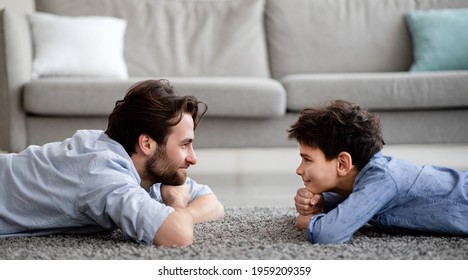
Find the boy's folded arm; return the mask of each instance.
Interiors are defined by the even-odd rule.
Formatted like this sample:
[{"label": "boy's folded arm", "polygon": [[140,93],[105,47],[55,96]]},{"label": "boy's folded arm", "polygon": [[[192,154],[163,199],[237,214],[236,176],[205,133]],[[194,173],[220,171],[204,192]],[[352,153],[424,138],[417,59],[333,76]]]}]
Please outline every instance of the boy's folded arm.
[{"label": "boy's folded arm", "polygon": [[346,198],[340,195],[340,194],[329,192],[324,192],[323,194],[322,192],[323,200],[323,211],[326,213],[330,211],[336,207],[338,205],[343,202]]}]

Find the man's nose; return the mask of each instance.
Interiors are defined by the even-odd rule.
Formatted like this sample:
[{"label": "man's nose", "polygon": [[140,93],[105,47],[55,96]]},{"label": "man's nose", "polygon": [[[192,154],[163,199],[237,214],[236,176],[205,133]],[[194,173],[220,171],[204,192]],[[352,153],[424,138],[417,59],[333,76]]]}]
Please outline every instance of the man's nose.
[{"label": "man's nose", "polygon": [[192,147],[188,153],[186,159],[186,161],[192,165],[195,165],[197,162],[196,154],[195,153]]}]

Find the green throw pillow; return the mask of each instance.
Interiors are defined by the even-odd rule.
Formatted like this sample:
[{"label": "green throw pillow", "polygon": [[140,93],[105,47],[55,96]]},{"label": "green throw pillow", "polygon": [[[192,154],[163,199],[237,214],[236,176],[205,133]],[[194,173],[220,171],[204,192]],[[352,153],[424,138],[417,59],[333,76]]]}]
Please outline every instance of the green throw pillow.
[{"label": "green throw pillow", "polygon": [[468,9],[442,9],[440,10],[418,10],[407,13],[405,17],[411,33],[413,41],[414,62],[409,71],[426,71],[457,70],[468,69]]}]

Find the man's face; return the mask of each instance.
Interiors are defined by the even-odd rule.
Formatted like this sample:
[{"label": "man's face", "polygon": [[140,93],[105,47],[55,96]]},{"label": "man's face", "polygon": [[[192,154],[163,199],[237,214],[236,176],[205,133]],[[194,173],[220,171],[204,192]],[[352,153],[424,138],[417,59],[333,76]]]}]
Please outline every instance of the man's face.
[{"label": "man's face", "polygon": [[322,192],[331,191],[336,187],[338,178],[337,173],[337,160],[334,159],[327,161],[323,152],[319,149],[300,144],[299,149],[302,160],[296,171],[296,172],[302,179],[306,188],[313,193],[317,194]]},{"label": "man's face", "polygon": [[165,146],[158,145],[152,156],[147,160],[145,168],[145,174],[149,179],[155,183],[160,183],[168,185],[181,185],[185,183],[187,176],[187,170],[190,165],[196,164],[197,160],[193,148],[192,143],[194,139],[194,122],[190,114],[184,114],[180,122],[175,126],[174,126]]}]

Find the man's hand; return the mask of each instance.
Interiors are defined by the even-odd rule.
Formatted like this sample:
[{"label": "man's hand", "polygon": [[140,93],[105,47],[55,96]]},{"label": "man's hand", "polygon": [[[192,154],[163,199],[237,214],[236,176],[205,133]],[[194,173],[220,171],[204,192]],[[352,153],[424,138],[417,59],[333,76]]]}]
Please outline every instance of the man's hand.
[{"label": "man's hand", "polygon": [[308,216],[322,212],[323,208],[323,196],[320,194],[314,194],[305,188],[299,188],[294,198],[296,210],[300,215],[304,216]]},{"label": "man's hand", "polygon": [[178,186],[161,185],[160,190],[162,198],[165,204],[174,208],[174,210],[163,223],[157,232],[154,238],[153,243],[157,245],[172,246],[184,246],[192,244],[194,235],[193,230],[196,223],[218,219],[224,217],[224,208],[213,193],[201,196],[191,200],[190,193],[190,186],[186,184]]},{"label": "man's hand", "polygon": [[174,208],[186,208],[188,204],[191,199],[190,194],[190,187],[186,184],[184,184],[179,186],[163,185],[162,184],[160,188],[161,196],[165,204]]}]

